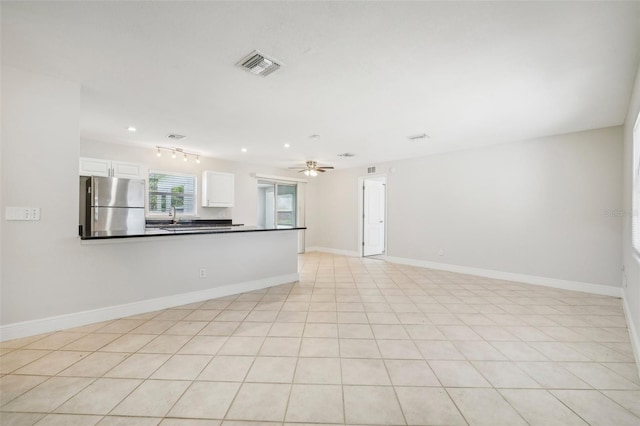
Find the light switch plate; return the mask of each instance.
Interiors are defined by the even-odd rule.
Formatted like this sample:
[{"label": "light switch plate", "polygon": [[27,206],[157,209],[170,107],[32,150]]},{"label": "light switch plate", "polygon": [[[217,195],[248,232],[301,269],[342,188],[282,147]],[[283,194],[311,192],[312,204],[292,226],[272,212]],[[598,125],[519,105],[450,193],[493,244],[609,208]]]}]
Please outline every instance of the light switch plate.
[{"label": "light switch plate", "polygon": [[5,219],[9,221],[40,221],[40,208],[36,207],[6,207],[5,215]]}]

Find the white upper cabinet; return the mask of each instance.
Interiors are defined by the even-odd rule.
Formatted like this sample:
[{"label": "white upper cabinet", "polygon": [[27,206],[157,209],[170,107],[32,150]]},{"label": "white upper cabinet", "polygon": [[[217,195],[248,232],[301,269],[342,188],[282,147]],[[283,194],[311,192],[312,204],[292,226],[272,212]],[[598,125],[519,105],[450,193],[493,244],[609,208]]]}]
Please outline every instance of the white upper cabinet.
[{"label": "white upper cabinet", "polygon": [[235,174],[211,171],[204,171],[202,177],[202,207],[232,207],[234,204],[234,175]]},{"label": "white upper cabinet", "polygon": [[114,160],[112,163],[112,177],[133,178],[143,178],[143,168],[142,164],[119,161]]},{"label": "white upper cabinet", "polygon": [[138,163],[133,163],[120,161],[81,157],[79,161],[79,174],[82,176],[101,176],[110,177],[133,178],[144,178],[143,165]]},{"label": "white upper cabinet", "polygon": [[92,158],[83,158],[81,157],[79,161],[79,174],[82,176],[110,176],[111,164],[111,160],[98,159]]}]

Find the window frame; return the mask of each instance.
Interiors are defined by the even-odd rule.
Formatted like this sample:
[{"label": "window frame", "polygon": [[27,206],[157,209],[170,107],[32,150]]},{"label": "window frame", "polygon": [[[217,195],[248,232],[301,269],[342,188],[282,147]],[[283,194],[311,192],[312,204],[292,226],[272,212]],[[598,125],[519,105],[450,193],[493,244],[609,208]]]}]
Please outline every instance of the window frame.
[{"label": "window frame", "polygon": [[[287,180],[284,178],[272,178],[258,177],[257,183],[258,185],[263,184],[273,185],[274,189],[273,198],[274,204],[273,208],[274,220],[273,226],[277,229],[281,229],[294,228],[298,226],[300,221],[304,221],[304,218],[300,218],[299,205],[300,201],[299,197],[300,191],[300,184],[307,182],[302,180]],[[291,213],[291,220],[292,224],[279,224],[279,213]],[[286,194],[278,195],[278,186],[286,186],[294,188],[294,193],[290,194]],[[278,204],[280,201],[280,197],[285,197],[290,195],[291,199],[289,205],[284,208],[280,208]],[[260,223],[260,217],[258,217],[256,222]]]},{"label": "window frame", "polygon": [[171,212],[155,212],[150,210],[151,174],[160,174],[183,177],[193,178],[194,182],[193,201],[193,213],[188,213],[178,214],[179,217],[198,217],[198,178],[197,174],[158,170],[153,170],[149,169],[147,173],[146,208],[146,215],[153,218],[171,217]]}]

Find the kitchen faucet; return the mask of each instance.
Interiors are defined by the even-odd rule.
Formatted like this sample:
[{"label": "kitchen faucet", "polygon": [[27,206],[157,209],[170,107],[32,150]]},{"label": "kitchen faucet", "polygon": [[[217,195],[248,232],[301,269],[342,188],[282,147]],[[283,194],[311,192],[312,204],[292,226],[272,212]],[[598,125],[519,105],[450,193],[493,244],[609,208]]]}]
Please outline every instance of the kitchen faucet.
[{"label": "kitchen faucet", "polygon": [[171,206],[171,208],[173,219],[173,225],[178,224],[177,211],[175,206]]}]

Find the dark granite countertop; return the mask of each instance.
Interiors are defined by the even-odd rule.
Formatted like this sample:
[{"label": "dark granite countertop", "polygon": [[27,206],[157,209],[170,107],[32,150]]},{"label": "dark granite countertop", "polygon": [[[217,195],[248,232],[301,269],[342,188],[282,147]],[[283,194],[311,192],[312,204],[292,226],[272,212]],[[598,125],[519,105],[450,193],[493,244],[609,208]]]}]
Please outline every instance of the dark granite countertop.
[{"label": "dark granite countertop", "polygon": [[231,219],[180,219],[176,224],[170,219],[146,219],[146,227],[149,228],[178,227],[208,227],[239,226],[243,226],[243,224],[233,224]]},{"label": "dark granite countertop", "polygon": [[307,227],[280,227],[274,228],[255,226],[245,226],[241,224],[232,224],[230,220],[188,220],[180,221],[176,224],[169,220],[149,220],[144,233],[131,234],[124,231],[103,231],[95,232],[90,235],[80,235],[81,240],[96,240],[113,239],[154,237],[163,236],[215,234],[234,233],[276,231],[297,230],[303,230]]}]

